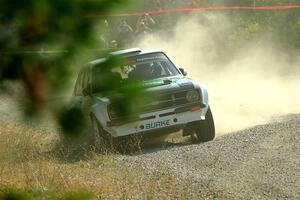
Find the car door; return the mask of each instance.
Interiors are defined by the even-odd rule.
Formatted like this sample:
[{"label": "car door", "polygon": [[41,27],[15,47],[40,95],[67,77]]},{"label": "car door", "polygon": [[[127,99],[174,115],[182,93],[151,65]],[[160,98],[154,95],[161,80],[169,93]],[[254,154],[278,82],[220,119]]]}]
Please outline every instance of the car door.
[{"label": "car door", "polygon": [[81,70],[78,75],[78,77],[76,81],[73,93],[73,95],[71,99],[70,107],[72,108],[73,107],[81,108],[82,100],[83,96],[82,91],[82,84],[83,80],[84,70]]},{"label": "car door", "polygon": [[83,73],[82,77],[81,88],[81,94],[82,96],[80,100],[80,106],[82,110],[86,115],[86,116],[90,116],[89,115],[91,111],[92,100],[91,85],[91,72],[90,68],[87,68]]}]

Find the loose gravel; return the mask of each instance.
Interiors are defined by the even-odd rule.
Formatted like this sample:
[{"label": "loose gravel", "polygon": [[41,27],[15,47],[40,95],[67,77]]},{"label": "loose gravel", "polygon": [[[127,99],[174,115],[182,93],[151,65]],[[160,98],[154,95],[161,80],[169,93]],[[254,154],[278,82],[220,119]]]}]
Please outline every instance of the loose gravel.
[{"label": "loose gravel", "polygon": [[[164,145],[158,147],[144,148],[141,153],[137,153],[134,155],[114,155],[110,158],[120,167],[126,166],[130,169],[134,170],[138,169],[145,172],[140,179],[147,179],[147,177],[161,175],[165,177],[175,177],[176,192],[185,198],[194,199],[300,199],[300,147],[299,143],[300,135],[300,115],[293,114],[276,120],[268,124],[257,126],[218,137],[213,141],[200,144],[196,144],[189,141],[184,141],[180,143]],[[9,105],[7,98],[0,98],[0,119],[16,121],[13,111],[16,107]]]},{"label": "loose gravel", "polygon": [[300,135],[300,115],[292,115],[269,124],[254,127],[227,135],[221,136],[210,142],[199,144],[184,143],[154,150],[137,155],[129,156],[117,156],[116,159],[120,165],[125,165],[133,169],[137,166],[141,167],[147,172],[145,176],[156,174],[168,175],[176,177],[176,183],[178,187],[185,195],[191,199],[300,199],[300,147],[299,143]]}]

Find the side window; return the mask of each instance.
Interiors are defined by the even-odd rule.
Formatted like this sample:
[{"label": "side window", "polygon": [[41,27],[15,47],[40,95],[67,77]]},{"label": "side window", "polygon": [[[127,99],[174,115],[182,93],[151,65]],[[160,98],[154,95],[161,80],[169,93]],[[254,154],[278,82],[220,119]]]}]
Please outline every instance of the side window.
[{"label": "side window", "polygon": [[91,90],[92,82],[92,72],[89,68],[87,71],[87,86],[88,84]]},{"label": "side window", "polygon": [[85,69],[81,71],[78,76],[78,79],[77,79],[74,91],[74,95],[77,96],[81,96],[83,95],[82,91],[87,85],[89,81],[88,72],[89,71]]},{"label": "side window", "polygon": [[87,88],[88,84],[90,84],[90,74],[88,69],[84,70],[84,71],[82,75],[81,86],[81,92],[82,94],[82,90],[86,88]]},{"label": "side window", "polygon": [[74,90],[74,96],[80,96],[81,81],[83,72],[81,70],[79,74],[78,73],[78,78],[77,78]]}]

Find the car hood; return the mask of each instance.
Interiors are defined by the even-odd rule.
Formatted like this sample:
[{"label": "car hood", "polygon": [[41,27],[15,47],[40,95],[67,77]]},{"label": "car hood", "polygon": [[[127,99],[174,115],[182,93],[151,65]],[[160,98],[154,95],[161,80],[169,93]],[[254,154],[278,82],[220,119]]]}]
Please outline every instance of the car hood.
[{"label": "car hood", "polygon": [[150,80],[145,81],[141,83],[143,87],[144,87],[146,91],[152,91],[156,93],[160,93],[171,92],[181,90],[186,90],[194,88],[194,84],[192,80],[188,78],[181,76],[175,76],[173,77],[167,77]]},{"label": "car hood", "polygon": [[[134,90],[139,91],[143,91],[151,95],[152,94],[156,95],[165,94],[176,92],[185,91],[187,90],[196,88],[195,85],[196,83],[192,80],[186,77],[182,76],[174,76],[172,77],[166,77],[155,79],[139,82],[130,83],[125,85],[124,84],[124,88],[130,89],[126,91],[130,91]],[[102,96],[99,92],[99,94],[93,94],[97,97],[100,98],[104,98],[109,101],[106,97]]]}]

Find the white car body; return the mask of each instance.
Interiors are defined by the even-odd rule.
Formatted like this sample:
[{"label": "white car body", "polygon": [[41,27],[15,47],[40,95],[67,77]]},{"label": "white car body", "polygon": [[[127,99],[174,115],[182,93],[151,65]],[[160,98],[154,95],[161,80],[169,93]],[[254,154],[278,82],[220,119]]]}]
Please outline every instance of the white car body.
[{"label": "white car body", "polygon": [[[80,85],[81,76],[92,76],[91,68],[100,63],[105,62],[106,58],[100,59],[90,62],[86,68],[79,74],[72,100],[72,105],[80,107],[86,115],[93,115],[97,120],[101,127],[114,138],[132,135],[138,133],[144,135],[150,134],[155,132],[159,132],[162,134],[167,134],[181,129],[185,129],[187,125],[195,122],[204,121],[209,107],[208,94],[206,86],[195,81],[185,77],[186,73],[182,68],[177,68],[162,51],[155,51],[143,52],[138,49],[130,49],[128,50],[115,52],[110,55],[115,56],[124,56],[128,57],[135,56],[140,59],[146,56],[145,60],[152,58],[151,55],[159,55],[164,56],[167,61],[176,68],[177,71],[175,76],[164,77],[156,80],[163,83],[156,86],[148,88],[149,92],[154,92],[158,97],[163,96],[166,100],[164,102],[160,102],[160,98],[158,98],[149,105],[154,107],[164,103],[169,106],[144,112],[139,113],[137,119],[126,123],[112,121],[108,111],[108,108],[111,103],[109,98],[97,95],[84,95],[84,92],[80,92],[86,87]],[[193,93],[188,91],[197,91],[199,94],[199,99],[194,102],[188,102],[181,96]]]}]

